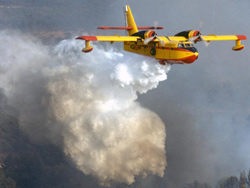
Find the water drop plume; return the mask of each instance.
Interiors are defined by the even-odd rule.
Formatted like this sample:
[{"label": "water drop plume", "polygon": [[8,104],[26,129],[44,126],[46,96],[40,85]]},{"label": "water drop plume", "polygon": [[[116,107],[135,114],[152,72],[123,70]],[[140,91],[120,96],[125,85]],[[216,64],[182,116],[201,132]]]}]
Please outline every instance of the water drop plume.
[{"label": "water drop plume", "polygon": [[8,99],[8,103],[16,110],[22,131],[26,133],[32,141],[40,144],[51,143],[58,145],[74,163],[78,169],[86,174],[96,177],[101,185],[109,185],[113,182],[117,182],[130,184],[134,182],[136,176],[146,176],[152,174],[163,176],[166,165],[165,142],[166,133],[164,124],[157,114],[143,107],[136,101],[138,93],[145,93],[149,90],[157,87],[160,81],[166,80],[170,67],[160,65],[150,58],[118,52],[111,48],[107,50],[100,46],[94,46],[94,51],[86,55],[81,52],[84,42],[72,39],[64,40],[55,46],[44,46],[36,39],[17,32],[1,31],[0,36],[1,45],[0,50],[0,77],[1,81],[0,85]]}]

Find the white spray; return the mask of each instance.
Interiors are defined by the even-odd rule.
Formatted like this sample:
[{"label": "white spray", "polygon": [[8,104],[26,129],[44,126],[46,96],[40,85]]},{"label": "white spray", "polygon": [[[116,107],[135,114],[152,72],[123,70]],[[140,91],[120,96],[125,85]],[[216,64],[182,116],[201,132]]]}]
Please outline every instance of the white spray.
[{"label": "white spray", "polygon": [[4,89],[9,103],[19,114],[19,119],[22,129],[34,141],[42,143],[47,142],[56,144],[62,148],[66,155],[70,157],[78,169],[97,178],[102,185],[109,185],[111,181],[130,184],[135,181],[135,176],[141,176],[145,177],[150,174],[163,175],[166,166],[165,143],[165,126],[159,117],[153,112],[140,106],[137,100],[137,92],[144,93],[151,89],[156,88],[159,82],[165,80],[170,67],[160,65],[151,59],[130,54],[126,55],[116,52],[111,49],[107,51],[95,45],[93,52],[86,54],[81,54],[82,41],[64,40],[55,47],[46,47],[30,37],[25,37],[21,34],[5,32],[0,32],[0,74],[0,87]]}]

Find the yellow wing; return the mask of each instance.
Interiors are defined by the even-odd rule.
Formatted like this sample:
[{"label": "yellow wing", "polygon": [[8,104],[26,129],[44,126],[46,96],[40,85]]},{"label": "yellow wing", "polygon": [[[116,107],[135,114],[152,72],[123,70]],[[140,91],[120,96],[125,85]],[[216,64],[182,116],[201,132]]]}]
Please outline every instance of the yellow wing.
[{"label": "yellow wing", "polygon": [[87,41],[106,41],[115,42],[119,42],[132,41],[130,42],[141,40],[141,38],[137,36],[119,36],[115,35],[117,36],[82,36],[75,38],[78,39],[79,39]]},{"label": "yellow wing", "polygon": [[[203,40],[210,41],[227,40],[246,40],[247,38],[246,36],[242,35],[211,35],[205,36],[203,35],[201,36]],[[169,39],[171,41],[188,41],[188,38],[181,36],[159,36],[160,39],[163,40]]]},{"label": "yellow wing", "polygon": [[84,53],[90,52],[94,49],[92,48],[94,47],[90,46],[90,41],[108,41],[112,43],[113,42],[121,42],[130,41],[135,42],[142,41],[142,39],[140,37],[136,36],[80,36],[75,39],[85,40],[85,48],[82,49],[82,52],[86,52]]},{"label": "yellow wing", "polygon": [[232,49],[232,50],[237,51],[242,50],[244,47],[244,45],[241,45],[241,40],[245,40],[248,38],[244,35],[217,35],[219,36],[215,35],[210,35],[206,36],[202,36],[202,38],[201,39],[209,42],[212,41],[228,40],[235,40],[236,42],[235,46]]},{"label": "yellow wing", "polygon": [[247,38],[246,36],[242,35],[212,35],[204,36],[202,35],[203,40],[210,41],[226,40],[246,40]]},{"label": "yellow wing", "polygon": [[[85,40],[85,48],[82,49],[83,52],[88,52],[92,51],[93,47],[90,46],[90,41],[100,41],[119,42],[127,42],[125,41],[132,42],[140,42],[145,40],[138,36],[80,36],[75,39],[78,39]],[[245,40],[248,38],[244,35],[213,35],[203,36],[204,35],[200,36],[196,39],[196,42],[203,40],[210,42],[210,41],[229,40],[234,40],[236,41],[236,45],[231,49],[236,51],[241,50],[244,48],[244,45],[241,45],[241,40]],[[179,42],[184,41],[188,41],[188,38],[181,36],[160,36],[158,38],[153,41],[155,42],[164,41],[164,43],[167,43],[173,41],[177,41]]]},{"label": "yellow wing", "polygon": [[[88,41],[101,41],[118,42],[123,42],[127,41],[134,42],[143,41],[145,40],[138,36],[120,36],[117,35],[113,36],[80,36],[75,39],[78,39]],[[164,36],[160,36],[159,39],[165,42],[174,41],[187,41],[188,39],[184,37],[178,36],[169,36],[171,37]],[[156,39],[155,38],[154,42],[158,42],[160,40]]]},{"label": "yellow wing", "polygon": [[[137,36],[120,36],[114,35],[116,36],[82,36],[75,38],[78,39],[79,39],[87,41],[110,41],[110,42],[114,41],[119,42],[130,41],[132,42],[143,41],[143,39]],[[201,35],[202,39],[208,41],[228,40],[246,40],[247,38],[246,36],[242,35],[211,35],[205,36]],[[159,38],[164,41],[188,41],[188,39],[184,37],[180,36],[160,36],[157,38]],[[160,41],[157,39],[153,41]]]},{"label": "yellow wing", "polygon": [[[241,40],[245,40],[248,38],[244,35],[211,35],[203,36],[204,35],[200,36],[196,39],[196,42],[204,40],[208,42],[212,41],[229,40],[235,40],[236,42],[235,46],[231,49],[237,51],[244,49],[244,45],[241,45]],[[166,41],[166,38],[172,41],[180,41],[178,42],[184,41],[188,41],[188,38],[180,36],[171,36],[167,37],[159,37],[161,40]]]}]

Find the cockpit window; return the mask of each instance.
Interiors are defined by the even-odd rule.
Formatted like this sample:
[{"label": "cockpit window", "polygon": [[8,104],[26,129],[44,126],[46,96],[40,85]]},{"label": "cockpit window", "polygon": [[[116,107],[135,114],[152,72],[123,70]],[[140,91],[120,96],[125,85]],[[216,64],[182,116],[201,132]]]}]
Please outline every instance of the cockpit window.
[{"label": "cockpit window", "polygon": [[188,47],[194,47],[193,43],[186,43],[185,46]]},{"label": "cockpit window", "polygon": [[185,48],[184,44],[180,43],[178,44],[178,48]]},{"label": "cockpit window", "polygon": [[185,48],[183,49],[187,48],[194,47],[194,44],[192,43],[183,43],[185,44],[181,43],[178,43],[178,46],[176,47],[181,48]]}]

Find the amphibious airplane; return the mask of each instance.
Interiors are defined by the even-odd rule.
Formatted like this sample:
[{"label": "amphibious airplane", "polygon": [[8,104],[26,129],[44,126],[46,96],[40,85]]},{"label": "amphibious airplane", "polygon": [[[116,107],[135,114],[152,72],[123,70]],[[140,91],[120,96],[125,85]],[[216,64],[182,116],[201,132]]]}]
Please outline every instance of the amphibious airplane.
[{"label": "amphibious airplane", "polygon": [[[243,35],[211,35],[205,36],[201,35],[200,31],[196,30],[189,30],[178,33],[174,36],[158,36],[154,29],[163,29],[163,27],[137,27],[133,16],[129,6],[125,6],[126,27],[98,27],[98,29],[111,29],[128,30],[128,36],[80,36],[75,39],[85,40],[85,46],[82,50],[82,52],[90,52],[94,49],[90,45],[90,41],[108,41],[112,43],[115,42],[124,42],[124,50],[135,53],[153,57],[158,60],[160,64],[165,65],[166,63],[171,64],[189,64],[194,62],[198,57],[198,50],[194,47],[194,43],[202,41],[206,44],[211,41],[226,40],[235,40],[236,44],[231,50],[237,51],[242,50],[245,46],[241,44],[241,40],[245,40],[248,38]],[[144,31],[137,31],[142,30]]]}]

